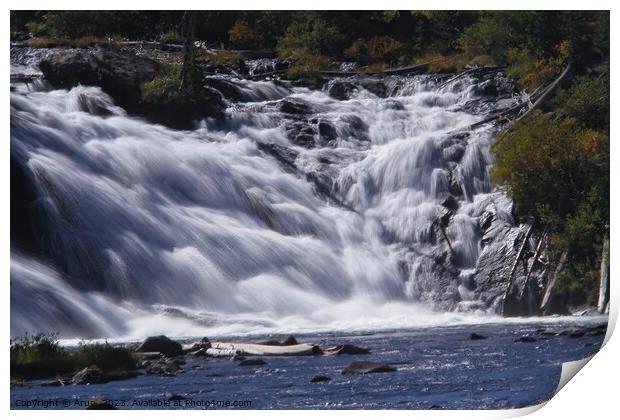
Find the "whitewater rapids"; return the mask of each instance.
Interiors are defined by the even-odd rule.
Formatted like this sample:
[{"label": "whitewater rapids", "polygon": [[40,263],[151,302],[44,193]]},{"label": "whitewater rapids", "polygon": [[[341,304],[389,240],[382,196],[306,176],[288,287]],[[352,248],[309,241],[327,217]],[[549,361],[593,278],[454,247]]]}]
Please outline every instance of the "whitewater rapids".
[{"label": "whitewater rapids", "polygon": [[[139,337],[162,333],[174,336],[244,333],[380,329],[489,320],[489,313],[432,312],[432,297],[420,295],[418,282],[433,280],[430,262],[447,248],[430,240],[428,230],[441,214],[450,182],[439,145],[447,136],[484,118],[461,110],[478,95],[471,80],[466,77],[442,87],[430,76],[389,78],[386,99],[361,88],[349,100],[335,100],[326,93],[279,83],[238,81],[246,100],[228,105],[226,123],[205,119],[192,131],[176,131],[129,116],[98,88],[79,86],[68,91],[19,85],[11,93],[11,153],[36,187],[37,199],[46,217],[40,259],[14,247],[11,254],[11,336],[36,331],[58,331],[64,337]],[[488,174],[492,159],[489,149],[496,131],[489,125],[473,130],[456,173],[465,196],[446,231],[464,274],[475,269],[482,239],[476,222],[494,189]],[[332,144],[310,149],[296,146],[287,138],[283,116],[274,105],[285,98],[310,104],[314,116],[334,125],[337,136]],[[297,172],[288,170],[258,146],[272,144],[295,150]],[[337,202],[318,195],[314,184],[299,173],[323,173],[333,181],[332,193]],[[356,116],[367,126],[364,139],[346,123]],[[467,285],[459,284],[462,301],[472,299]]]}]

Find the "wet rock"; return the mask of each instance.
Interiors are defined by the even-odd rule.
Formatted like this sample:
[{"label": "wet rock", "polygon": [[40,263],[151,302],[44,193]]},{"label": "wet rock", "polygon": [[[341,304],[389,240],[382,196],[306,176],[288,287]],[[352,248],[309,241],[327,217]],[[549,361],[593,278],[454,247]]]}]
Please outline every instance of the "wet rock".
[{"label": "wet rock", "polygon": [[117,408],[113,406],[113,405],[103,401],[94,401],[90,403],[89,403],[85,409],[88,410],[117,410]]},{"label": "wet rock", "polygon": [[[189,354],[196,356],[197,355],[205,355],[206,349],[211,348],[211,344],[209,339],[207,337],[203,337],[200,341],[195,342],[182,346],[183,352]],[[202,350],[202,354],[196,354],[201,352]]]},{"label": "wet rock", "polygon": [[352,114],[348,114],[341,116],[339,120],[342,124],[344,133],[343,133],[346,139],[352,138],[356,139],[360,141],[369,141],[368,132],[368,126],[361,118],[356,115]]},{"label": "wet rock", "polygon": [[286,98],[279,101],[277,106],[278,110],[283,113],[287,114],[298,115],[305,115],[312,114],[314,111],[311,105],[304,101],[297,99]]},{"label": "wet rock", "polygon": [[104,375],[102,370],[95,366],[90,366],[92,367],[87,367],[76,373],[71,380],[71,383],[75,385],[91,384],[95,384],[108,382],[108,380]]},{"label": "wet rock", "polygon": [[164,376],[173,376],[177,373],[182,370],[181,366],[185,363],[184,360],[177,358],[170,358],[164,357],[160,359],[155,361],[147,361],[143,362],[143,366],[147,374],[156,374]]},{"label": "wet rock", "polygon": [[239,366],[256,366],[268,364],[267,363],[265,360],[258,358],[255,359],[248,359],[244,360],[239,363]]},{"label": "wet rock", "polygon": [[329,141],[333,140],[337,138],[337,133],[335,128],[330,123],[325,121],[322,121],[318,123],[318,129],[319,133],[324,140]]},{"label": "wet rock", "polygon": [[298,344],[298,342],[294,336],[290,335],[286,337],[285,337],[280,340],[269,340],[262,342],[258,344],[267,345],[286,346],[290,345],[294,345]]},{"label": "wet rock", "polygon": [[136,350],[136,352],[158,352],[166,356],[176,356],[182,354],[183,350],[182,346],[178,342],[174,341],[163,335],[157,336],[148,337],[144,342],[140,344]]},{"label": "wet rock", "polygon": [[392,372],[397,370],[393,367],[386,364],[378,363],[363,361],[357,361],[351,363],[340,372],[343,374],[364,374],[375,373]]},{"label": "wet rock", "polygon": [[307,148],[315,148],[315,136],[317,133],[315,130],[314,126],[310,124],[306,121],[290,121],[285,124],[285,129],[288,139],[295,145]]},{"label": "wet rock", "polygon": [[192,128],[194,120],[208,116],[214,117],[223,115],[224,108],[221,95],[216,89],[206,86],[190,95],[170,95],[166,97],[151,98],[143,96],[142,85],[165,72],[164,68],[156,61],[137,55],[133,52],[111,48],[96,47],[91,49],[67,50],[59,50],[46,57],[40,62],[39,66],[45,77],[55,88],[71,88],[79,84],[87,86],[98,86],[113,98],[115,102],[131,113],[145,117],[149,120],[176,128]]},{"label": "wet rock", "polygon": [[487,339],[487,337],[476,333],[471,333],[470,336],[470,340],[482,340]]},{"label": "wet rock", "polygon": [[333,98],[339,100],[346,100],[350,99],[353,94],[358,91],[358,87],[353,83],[348,81],[340,80],[331,80],[328,85],[327,90],[328,95]]},{"label": "wet rock", "polygon": [[370,354],[370,350],[366,348],[359,347],[349,344],[341,345],[326,349],[324,353],[332,355],[351,355]]},{"label": "wet rock", "polygon": [[57,378],[50,381],[46,381],[41,383],[40,386],[45,387],[50,387],[63,386],[65,385],[64,382]]},{"label": "wet rock", "polygon": [[458,201],[454,196],[450,195],[446,197],[442,203],[442,206],[454,212],[458,210],[459,206],[459,202]]},{"label": "wet rock", "polygon": [[246,357],[242,355],[238,354],[234,354],[230,359],[232,361],[242,361],[246,360]]},{"label": "wet rock", "polygon": [[187,397],[180,395],[176,394],[172,394],[167,398],[169,402],[170,401],[184,401],[188,399]]},{"label": "wet rock", "polygon": [[310,381],[310,383],[322,383],[331,381],[331,378],[323,375],[315,375]]},{"label": "wet rock", "polygon": [[514,340],[515,343],[519,342],[524,343],[530,343],[538,341],[536,339],[536,338],[529,336],[522,336],[524,337],[520,337]]}]

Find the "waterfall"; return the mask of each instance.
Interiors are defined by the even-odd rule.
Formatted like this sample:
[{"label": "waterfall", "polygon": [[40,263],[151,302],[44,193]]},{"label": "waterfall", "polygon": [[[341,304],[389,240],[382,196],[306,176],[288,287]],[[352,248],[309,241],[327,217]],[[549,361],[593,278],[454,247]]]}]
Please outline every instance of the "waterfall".
[{"label": "waterfall", "polygon": [[[332,98],[326,90],[312,90],[280,82],[235,80],[243,98],[229,102],[225,122],[205,119],[192,131],[176,131],[129,116],[98,88],[78,86],[68,91],[18,85],[11,91],[11,155],[34,188],[39,219],[39,250],[33,254],[13,245],[11,257],[11,333],[16,336],[26,331],[56,331],[67,337],[137,336],[155,333],[178,335],[254,331],[386,328],[455,320],[455,302],[443,307],[456,294],[460,300],[473,300],[467,274],[475,270],[481,247],[480,216],[495,193],[487,172],[492,161],[489,149],[496,130],[488,125],[459,136],[462,129],[479,120],[493,108],[469,112],[466,105],[480,98],[479,81],[467,77],[443,87],[433,76],[394,76],[386,79],[384,96],[359,87],[345,101]],[[458,205],[441,231],[437,227],[451,196]],[[436,266],[448,252],[453,271],[438,272]],[[313,143],[313,147],[301,145],[294,138]]]}]

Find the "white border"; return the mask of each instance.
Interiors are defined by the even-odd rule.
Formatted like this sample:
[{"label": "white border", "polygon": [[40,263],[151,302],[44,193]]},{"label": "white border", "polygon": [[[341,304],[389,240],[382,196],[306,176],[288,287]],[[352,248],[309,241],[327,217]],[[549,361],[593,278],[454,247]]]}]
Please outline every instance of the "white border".
[{"label": "white border", "polygon": [[[570,381],[546,404],[515,410],[477,411],[400,411],[378,412],[370,410],[344,411],[287,410],[283,411],[211,411],[207,413],[196,411],[173,414],[194,418],[214,417],[231,419],[248,416],[273,419],[307,418],[316,416],[359,419],[387,415],[394,418],[439,418],[443,419],[462,418],[480,419],[489,418],[511,418],[532,413],[530,418],[545,418],[556,416],[565,419],[579,418],[598,419],[609,418],[618,406],[617,385],[619,370],[618,356],[620,347],[618,340],[607,334],[605,347],[589,361],[579,374],[578,379]],[[97,8],[106,9],[214,9],[293,9],[334,10],[343,9],[406,10],[413,7],[417,9],[496,9],[500,8],[565,10],[574,9],[612,9],[611,40],[613,62],[617,55],[614,2],[608,1],[566,1],[546,2],[527,0],[516,1],[446,0],[441,2],[427,0],[374,2],[354,0],[315,0],[311,2],[294,2],[278,0],[264,0],[259,3],[246,0],[229,0],[224,3],[211,4],[207,2],[189,1],[164,2],[160,1],[129,1],[108,0],[104,3],[85,3],[76,1],[58,0],[52,3],[40,1],[8,1],[9,9],[71,9]],[[3,223],[2,242],[2,267],[5,304],[3,314],[3,334],[7,345],[10,328],[10,311],[8,301],[10,294],[9,272],[10,268],[9,217],[9,166],[5,164],[1,168],[0,196],[4,199],[0,210]],[[9,411],[9,356],[8,345],[0,346],[4,362],[0,364],[4,373],[4,409],[13,418],[28,418],[32,416],[68,419],[83,416],[84,412],[48,411],[35,414],[29,411]],[[617,320],[619,291],[615,276],[618,269],[612,263],[611,272],[611,301],[610,332],[614,327]],[[8,161],[9,147],[9,99],[5,98],[2,111],[5,137],[4,150],[4,162]],[[611,130],[614,134],[616,125],[614,110],[619,109],[615,75],[612,71]],[[5,31],[5,41],[2,45],[5,59],[9,57],[9,10],[2,15]],[[135,418],[137,414],[124,411],[109,412],[90,412],[92,416],[107,416],[111,413],[118,417]],[[140,411],[138,416],[147,415],[153,418],[164,418],[170,416],[169,411]],[[613,221],[611,227],[611,262],[618,242]],[[564,379],[577,366],[583,367],[581,362],[574,362],[563,368]],[[612,186],[618,179],[619,166],[612,166]],[[612,193],[611,208],[613,216],[618,207],[616,195]],[[612,139],[611,154],[617,156],[618,144]],[[5,69],[5,81],[8,77],[9,65]]]}]

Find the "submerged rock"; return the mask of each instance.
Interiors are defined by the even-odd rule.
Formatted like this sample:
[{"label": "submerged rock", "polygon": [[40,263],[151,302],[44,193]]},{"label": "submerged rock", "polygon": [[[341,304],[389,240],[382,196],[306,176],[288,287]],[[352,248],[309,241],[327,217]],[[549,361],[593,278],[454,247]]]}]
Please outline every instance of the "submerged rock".
[{"label": "submerged rock", "polygon": [[136,350],[136,352],[157,352],[162,354],[166,356],[176,356],[182,354],[183,352],[182,346],[178,342],[174,341],[163,335],[159,336],[155,336],[149,337],[141,344],[140,344]]},{"label": "submerged rock", "polygon": [[366,348],[359,347],[349,344],[341,345],[329,348],[324,351],[325,354],[334,355],[351,355],[370,354],[370,350]]},{"label": "submerged rock", "polygon": [[482,340],[487,339],[487,337],[476,333],[471,333],[470,335],[470,339],[473,340]]},{"label": "submerged rock", "polygon": [[331,378],[327,376],[321,375],[315,375],[310,381],[310,383],[322,383],[331,381]]},{"label": "submerged rock", "polygon": [[351,363],[340,372],[343,374],[362,374],[375,373],[392,372],[398,370],[393,367],[386,364],[377,363],[373,362],[361,361],[357,361]]},{"label": "submerged rock", "polygon": [[522,336],[524,337],[520,337],[514,340],[515,344],[516,342],[529,343],[538,341],[536,339],[536,338],[529,336]]},{"label": "submerged rock", "polygon": [[239,364],[239,366],[253,366],[264,365],[268,363],[265,360],[258,358],[254,359],[250,359],[242,360]]}]

